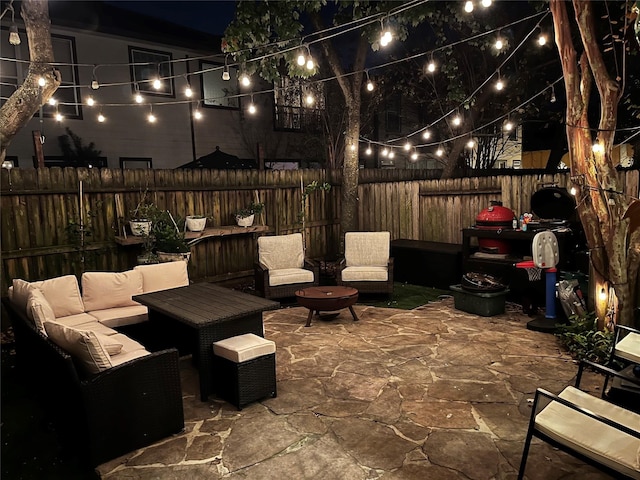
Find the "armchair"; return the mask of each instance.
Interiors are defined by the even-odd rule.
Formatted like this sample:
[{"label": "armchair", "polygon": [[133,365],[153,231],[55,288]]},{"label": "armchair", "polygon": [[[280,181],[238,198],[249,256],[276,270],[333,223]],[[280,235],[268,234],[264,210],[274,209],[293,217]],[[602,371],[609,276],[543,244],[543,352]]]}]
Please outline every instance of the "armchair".
[{"label": "armchair", "polygon": [[581,361],[574,386],[567,386],[558,396],[542,389],[537,389],[535,396],[518,476],[519,480],[523,479],[531,441],[534,436],[594,466],[616,478],[625,478],[640,479],[640,415],[580,390],[580,382],[586,365],[607,376],[620,376],[619,372],[588,361]]},{"label": "armchair", "polygon": [[384,293],[388,295],[393,294],[393,258],[389,256],[390,248],[390,232],[346,232],[345,237],[345,256],[340,262],[337,280],[338,285],[350,286],[363,293]]},{"label": "armchair", "polygon": [[255,283],[256,289],[264,298],[281,298],[294,296],[296,291],[303,288],[319,285],[319,266],[314,262],[304,257],[303,239],[300,233],[275,236],[263,236],[258,238],[258,262],[254,264]]}]

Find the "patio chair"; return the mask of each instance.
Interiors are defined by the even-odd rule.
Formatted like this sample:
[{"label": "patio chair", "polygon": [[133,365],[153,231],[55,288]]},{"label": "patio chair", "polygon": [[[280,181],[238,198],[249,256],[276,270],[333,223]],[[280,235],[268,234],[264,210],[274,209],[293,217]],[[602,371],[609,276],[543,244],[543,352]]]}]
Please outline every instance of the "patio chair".
[{"label": "patio chair", "polygon": [[620,376],[620,373],[609,368],[587,361],[581,361],[574,386],[568,386],[558,396],[539,388],[536,392],[518,476],[519,480],[523,480],[532,437],[534,436],[594,466],[616,478],[625,478],[640,479],[640,415],[580,390],[580,383],[584,368],[588,367],[608,376]]},{"label": "patio chair", "polygon": [[296,291],[303,288],[319,285],[319,265],[304,257],[303,239],[301,233],[273,236],[263,236],[258,238],[258,261],[254,266],[256,290],[265,298],[278,298],[293,297]]},{"label": "patio chair", "polygon": [[345,237],[345,256],[340,262],[337,280],[338,285],[350,286],[362,293],[384,293],[390,296],[393,292],[393,259],[390,255],[390,232],[346,232]]}]

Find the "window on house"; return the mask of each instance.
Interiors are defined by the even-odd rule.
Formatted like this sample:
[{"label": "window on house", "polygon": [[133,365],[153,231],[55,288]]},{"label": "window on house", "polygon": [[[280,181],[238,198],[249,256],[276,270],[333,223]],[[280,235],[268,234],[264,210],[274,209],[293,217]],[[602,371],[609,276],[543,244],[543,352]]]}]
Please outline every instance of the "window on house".
[{"label": "window on house", "polygon": [[120,169],[152,169],[152,158],[146,157],[119,157]]},{"label": "window on house", "polygon": [[[139,92],[148,95],[154,95],[175,98],[172,62],[172,55],[168,52],[158,51],[129,46],[129,55],[131,66],[130,68],[133,93]],[[159,85],[154,85],[154,80],[160,80]]]},{"label": "window on house", "polygon": [[[307,83],[302,80],[282,77],[274,90],[275,122],[274,129],[279,130],[310,132],[322,132],[322,118],[325,108],[325,100],[324,83]],[[308,97],[313,98],[312,102],[307,101]]]},{"label": "window on house", "polygon": [[[56,106],[47,105],[43,106],[43,116],[52,117],[58,112],[66,118],[81,119],[82,113],[80,89],[78,82],[77,58],[74,37],[52,34],[52,42],[53,52],[56,64],[55,68],[60,71],[62,81],[60,86],[52,97],[57,101]],[[29,63],[29,48],[25,31],[19,31],[23,40],[20,45],[14,46],[8,44],[8,30],[2,29],[3,59],[0,64],[0,93],[4,103],[24,81],[28,73]],[[8,45],[5,50],[4,45]],[[16,62],[10,58],[15,58]]]},{"label": "window on house", "polygon": [[240,105],[239,97],[238,78],[238,70],[234,67],[229,67],[229,80],[222,79],[223,71],[223,64],[207,62],[200,62],[200,71],[202,71],[202,93],[203,105],[210,107],[216,107],[238,109]]}]

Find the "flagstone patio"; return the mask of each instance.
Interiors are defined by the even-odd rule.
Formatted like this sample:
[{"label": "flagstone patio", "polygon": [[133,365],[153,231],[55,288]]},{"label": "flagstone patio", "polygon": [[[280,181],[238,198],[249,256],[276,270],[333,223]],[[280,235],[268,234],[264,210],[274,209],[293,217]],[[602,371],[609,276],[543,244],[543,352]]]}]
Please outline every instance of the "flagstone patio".
[{"label": "flagstone patio", "polygon": [[[454,310],[451,298],[409,311],[356,305],[359,322],[354,322],[347,310],[331,321],[314,320],[312,327],[304,328],[307,311],[299,306],[265,314],[265,335],[277,343],[278,396],[252,404],[241,411],[211,395],[208,402],[200,402],[197,390],[197,373],[186,358],[182,362],[186,430],[181,434],[99,466],[98,472],[104,479],[277,479],[515,479],[536,386],[558,392],[575,377],[577,367],[552,335],[526,330],[527,319],[517,306],[508,305],[506,314],[485,318]],[[604,479],[608,476],[540,442],[534,441],[528,462],[527,479]],[[592,386],[597,389],[598,379],[593,375]]]}]

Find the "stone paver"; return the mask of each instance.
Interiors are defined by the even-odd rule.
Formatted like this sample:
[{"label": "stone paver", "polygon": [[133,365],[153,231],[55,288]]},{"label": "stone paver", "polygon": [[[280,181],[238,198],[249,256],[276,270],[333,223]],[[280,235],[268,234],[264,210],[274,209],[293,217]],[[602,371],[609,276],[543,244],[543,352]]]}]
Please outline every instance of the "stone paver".
[{"label": "stone paver", "polygon": [[[265,315],[265,336],[276,342],[278,396],[251,404],[241,411],[212,395],[207,403],[199,400],[196,372],[188,358],[180,361],[186,428],[182,433],[99,466],[98,472],[104,479],[179,479],[270,480],[276,478],[331,480],[404,480],[515,479],[530,413],[530,401],[537,386],[557,392],[573,381],[577,367],[552,335],[525,330],[527,318],[517,308],[508,308],[506,314],[485,318],[454,310],[451,299],[407,311],[356,305],[360,321],[353,322],[347,310],[331,320],[314,319],[312,327],[304,328],[308,310],[296,307],[274,311]],[[580,479],[599,480],[611,478],[539,441],[533,441],[526,477],[531,480]]]}]

